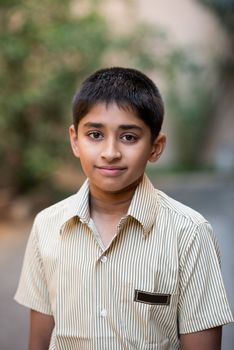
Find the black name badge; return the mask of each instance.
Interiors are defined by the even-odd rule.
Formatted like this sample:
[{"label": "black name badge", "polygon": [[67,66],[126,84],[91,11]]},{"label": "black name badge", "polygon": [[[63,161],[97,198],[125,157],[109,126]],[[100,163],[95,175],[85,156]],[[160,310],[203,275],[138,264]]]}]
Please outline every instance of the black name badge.
[{"label": "black name badge", "polygon": [[155,293],[144,291],[139,290],[135,289],[134,297],[134,301],[142,303],[144,303],[152,305],[169,305],[171,296],[170,294]]}]

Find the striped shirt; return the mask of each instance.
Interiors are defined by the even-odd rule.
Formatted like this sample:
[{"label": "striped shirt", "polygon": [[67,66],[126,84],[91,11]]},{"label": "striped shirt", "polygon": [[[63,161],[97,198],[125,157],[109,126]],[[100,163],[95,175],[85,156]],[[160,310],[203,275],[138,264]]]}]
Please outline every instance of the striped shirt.
[{"label": "striped shirt", "polygon": [[104,246],[89,213],[89,185],[87,180],[76,194],[44,210],[37,215],[28,242],[21,276],[15,299],[20,303],[39,312],[54,316],[55,325],[51,338],[49,350],[105,349],[109,350],[132,349],[150,349],[165,350],[180,349],[178,333],[190,333],[222,325],[233,321],[221,275],[218,248],[210,225],[200,214],[188,207],[172,199],[162,192],[155,189],[145,174],[134,194],[127,215],[121,219],[117,228],[116,235],[108,247]]}]

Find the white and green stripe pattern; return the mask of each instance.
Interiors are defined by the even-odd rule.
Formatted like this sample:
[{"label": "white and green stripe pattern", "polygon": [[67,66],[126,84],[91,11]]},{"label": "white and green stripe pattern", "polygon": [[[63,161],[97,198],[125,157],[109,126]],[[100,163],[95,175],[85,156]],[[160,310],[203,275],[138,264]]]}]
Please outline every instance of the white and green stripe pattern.
[{"label": "white and green stripe pattern", "polygon": [[[165,350],[180,349],[178,333],[189,333],[232,322],[232,317],[228,304],[221,276],[217,244],[209,224],[200,214],[170,198],[162,192],[155,189],[145,175],[143,180],[136,190],[127,215],[121,220],[115,237],[109,247],[105,248],[89,214],[88,200],[89,188],[87,180],[77,194],[39,213],[35,220],[26,251],[22,274],[15,298],[19,303],[43,313],[54,315],[56,325],[51,338],[50,350],[91,350],[150,349]],[[134,301],[135,289],[152,293],[159,295],[164,294],[171,296],[169,305]]]}]

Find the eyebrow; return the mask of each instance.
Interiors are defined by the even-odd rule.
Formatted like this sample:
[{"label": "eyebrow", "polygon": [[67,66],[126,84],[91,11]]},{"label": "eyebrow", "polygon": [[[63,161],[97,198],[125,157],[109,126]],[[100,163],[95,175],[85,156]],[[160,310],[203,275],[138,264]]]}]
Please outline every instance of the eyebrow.
[{"label": "eyebrow", "polygon": [[[119,124],[119,129],[126,130],[134,129],[141,130],[143,129],[139,126],[134,124],[121,124],[120,126]],[[106,126],[104,125],[105,124],[92,122],[88,122],[84,124],[84,127],[89,128],[103,128]]]},{"label": "eyebrow", "polygon": [[102,123],[88,122],[84,124],[84,127],[89,128],[103,128],[104,126]]},{"label": "eyebrow", "polygon": [[120,125],[119,128],[123,130],[127,130],[132,129],[142,130],[143,129],[139,126],[134,124],[122,124],[124,125]]}]

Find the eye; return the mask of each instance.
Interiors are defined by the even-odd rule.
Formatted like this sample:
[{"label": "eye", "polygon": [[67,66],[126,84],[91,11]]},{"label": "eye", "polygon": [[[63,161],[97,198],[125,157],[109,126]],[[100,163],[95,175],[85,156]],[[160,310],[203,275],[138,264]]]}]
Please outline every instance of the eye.
[{"label": "eye", "polygon": [[90,138],[97,140],[104,138],[103,137],[101,133],[102,132],[96,131],[91,131],[93,132],[89,132],[88,135]]},{"label": "eye", "polygon": [[138,137],[136,135],[130,134],[126,134],[122,136],[121,135],[121,139],[126,142],[131,143],[133,143],[137,141]]}]

